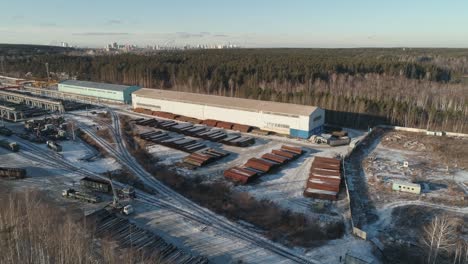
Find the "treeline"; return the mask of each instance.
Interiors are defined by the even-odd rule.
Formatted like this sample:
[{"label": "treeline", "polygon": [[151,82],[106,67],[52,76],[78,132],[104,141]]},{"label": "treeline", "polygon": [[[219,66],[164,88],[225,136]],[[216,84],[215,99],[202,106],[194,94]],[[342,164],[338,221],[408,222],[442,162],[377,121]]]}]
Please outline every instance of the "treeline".
[{"label": "treeline", "polygon": [[44,63],[49,62],[51,71],[65,72],[80,79],[114,83],[135,84],[145,87],[168,89],[183,91],[312,105],[316,105],[328,109],[327,122],[362,128],[378,124],[391,124],[459,132],[468,132],[468,88],[460,80],[468,71],[465,67],[468,56],[468,50],[457,49],[253,49],[242,49],[238,50],[209,50],[166,52],[161,52],[148,55],[127,54],[94,56],[80,56],[60,54],[14,57],[7,58],[7,65],[9,72],[20,74],[31,71],[34,76],[45,77]]},{"label": "treeline", "polygon": [[0,44],[0,56],[26,56],[44,54],[63,54],[75,50],[74,48],[68,48],[56,46],[41,45],[19,44]]}]

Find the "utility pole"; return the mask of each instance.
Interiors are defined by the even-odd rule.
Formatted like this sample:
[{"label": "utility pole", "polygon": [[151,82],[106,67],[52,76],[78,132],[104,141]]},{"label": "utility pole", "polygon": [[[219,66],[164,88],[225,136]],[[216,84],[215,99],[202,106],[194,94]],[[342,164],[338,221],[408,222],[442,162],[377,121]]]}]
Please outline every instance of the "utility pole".
[{"label": "utility pole", "polygon": [[112,179],[112,175],[110,171],[107,172],[108,175],[110,184],[112,189],[113,195],[113,202],[112,204],[114,208],[117,208],[119,204],[119,200],[118,197],[116,190],[114,187]]},{"label": "utility pole", "polygon": [[50,82],[49,69],[49,65],[47,61],[45,64],[47,76],[47,81]]},{"label": "utility pole", "polygon": [[72,120],[71,124],[72,128],[71,129],[73,141],[75,141],[76,140],[75,136],[75,132],[74,123]]},{"label": "utility pole", "polygon": [[5,60],[4,56],[1,56],[0,59],[0,65],[1,63],[0,67],[1,65],[2,74],[5,74],[5,69],[4,58]]}]

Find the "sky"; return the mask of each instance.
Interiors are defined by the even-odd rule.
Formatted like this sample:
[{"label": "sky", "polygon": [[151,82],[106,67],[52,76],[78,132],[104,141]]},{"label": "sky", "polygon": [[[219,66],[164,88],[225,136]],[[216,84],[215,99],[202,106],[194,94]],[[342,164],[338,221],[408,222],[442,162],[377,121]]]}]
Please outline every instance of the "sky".
[{"label": "sky", "polygon": [[325,48],[380,47],[468,47],[468,0],[291,0],[232,0],[228,1],[218,0],[83,0],[0,0],[0,43],[13,43],[55,45],[63,42],[84,47],[102,47],[108,43],[147,45],[224,44],[231,43],[246,47],[321,47]]}]

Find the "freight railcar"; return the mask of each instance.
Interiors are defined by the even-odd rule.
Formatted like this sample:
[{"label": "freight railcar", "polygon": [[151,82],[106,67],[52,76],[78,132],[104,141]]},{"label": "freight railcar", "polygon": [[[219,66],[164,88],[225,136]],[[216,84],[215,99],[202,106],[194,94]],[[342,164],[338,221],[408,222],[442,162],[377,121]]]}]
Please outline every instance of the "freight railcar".
[{"label": "freight railcar", "polygon": [[80,180],[80,185],[88,189],[90,189],[96,191],[107,193],[111,193],[112,192],[112,188],[110,182],[108,181],[95,178],[87,177],[85,177]]},{"label": "freight railcar", "polygon": [[26,170],[21,168],[16,168],[0,167],[0,178],[17,179],[21,179],[26,177]]}]

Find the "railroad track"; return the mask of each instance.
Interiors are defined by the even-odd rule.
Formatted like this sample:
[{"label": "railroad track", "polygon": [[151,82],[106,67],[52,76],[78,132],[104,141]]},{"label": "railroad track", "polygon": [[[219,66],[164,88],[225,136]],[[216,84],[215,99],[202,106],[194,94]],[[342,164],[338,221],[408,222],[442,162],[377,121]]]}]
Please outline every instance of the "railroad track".
[{"label": "railroad track", "polygon": [[[22,145],[22,147],[30,153],[23,152],[24,157],[47,165],[53,167],[57,167],[84,176],[88,176],[97,177],[103,179],[107,179],[104,176],[75,166],[71,164],[58,154],[47,150],[45,151],[32,143],[20,139],[19,141]],[[258,244],[253,241],[244,237],[245,234],[240,233],[234,229],[227,229],[226,227],[212,226],[212,220],[202,215],[194,214],[193,212],[182,209],[173,205],[172,202],[168,202],[143,192],[137,190],[137,196],[139,201],[153,206],[171,211],[188,219],[207,226],[211,226],[215,229],[253,243]],[[316,262],[294,260],[295,262],[302,263],[314,263]],[[123,187],[123,184],[115,182],[115,185],[119,187]],[[286,253],[280,254],[276,253],[284,257],[288,257]],[[265,249],[265,245],[259,245]]]},{"label": "railroad track", "polygon": [[[198,212],[191,210],[194,206],[187,208],[175,204],[173,200],[167,200],[168,195],[160,196],[169,188],[165,186],[161,187],[162,183],[159,182],[158,191],[158,197],[137,190],[137,196],[139,201],[153,206],[171,211],[193,221],[206,226],[210,226],[220,232],[240,239],[258,246],[285,258],[298,263],[319,263],[308,259],[304,256],[299,256],[285,248],[281,246],[252,234],[252,230],[246,230],[228,221],[230,220],[208,217],[213,214],[210,210],[208,215],[204,212]],[[19,142],[25,151],[19,152],[23,157],[54,168],[58,168],[83,176],[89,176],[108,180],[107,178],[99,174],[77,166],[66,160],[59,154],[49,150],[45,150],[30,142],[17,137],[14,139]],[[113,148],[108,142],[98,137],[94,138],[98,143],[107,145],[106,149]],[[128,157],[124,159],[116,158],[125,165],[129,163],[126,159],[130,158],[135,162],[133,157]],[[148,182],[149,186],[154,186],[155,179],[145,171],[143,171],[151,177],[152,181]],[[123,183],[115,182],[116,187],[124,187]],[[89,131],[89,128],[82,129],[91,135],[93,137],[92,131]],[[119,153],[110,149],[113,153],[118,155]]]},{"label": "railroad track", "polygon": [[128,151],[122,139],[120,128],[120,121],[116,112],[110,111],[112,115],[112,126],[108,126],[114,137],[116,148],[109,143],[95,134],[94,130],[85,125],[80,125],[80,128],[85,132],[106,150],[110,154],[136,175],[146,184],[157,192],[159,199],[147,195],[139,196],[141,201],[151,203],[159,202],[159,204],[164,203],[168,209],[183,216],[218,230],[221,232],[251,243],[297,263],[320,263],[305,256],[296,253],[263,237],[262,235],[253,233],[251,230],[247,230],[238,224],[234,223],[223,217],[219,216],[211,211],[198,205],[166,186],[147,172],[133,157]]},{"label": "railroad track", "polygon": [[[251,230],[246,230],[240,227],[226,219],[222,219],[218,216],[213,217],[211,211],[205,215],[207,208],[200,212],[198,206],[187,204],[177,205],[173,204],[173,200],[185,202],[186,198],[182,199],[178,198],[179,194],[165,186],[150,175],[143,169],[143,175],[148,174],[150,178],[145,179],[149,186],[158,190],[158,196],[164,196],[164,198],[174,195],[176,199],[168,201],[137,190],[137,195],[140,202],[146,203],[160,208],[164,208],[180,215],[186,218],[211,227],[225,233],[249,242],[298,263],[320,263],[318,262],[296,254],[281,246],[268,241],[264,238],[259,238],[258,235],[253,235]],[[18,140],[27,151],[32,153],[20,153],[26,158],[34,160],[54,167],[58,166],[66,170],[85,176],[92,176],[104,179],[107,179],[101,175],[75,166],[58,154],[49,151],[45,151],[31,143],[18,138]],[[105,140],[101,139],[94,134],[92,130],[87,127],[83,130],[89,134],[108,151],[126,166],[130,166],[134,169],[140,170],[139,166],[130,163],[136,162],[126,150],[120,134],[120,129],[115,129],[107,123],[113,134],[117,139],[116,149]],[[113,126],[119,128],[120,126],[118,119],[113,116]],[[408,205],[406,202],[399,204],[395,204],[391,207],[396,207]],[[121,187],[123,184],[116,182],[116,186]],[[139,173],[136,173],[143,181],[143,177]],[[188,207],[191,211],[183,207]],[[465,213],[467,209],[462,209]],[[442,209],[451,209],[443,207]],[[424,205],[419,203],[417,205]]]}]

